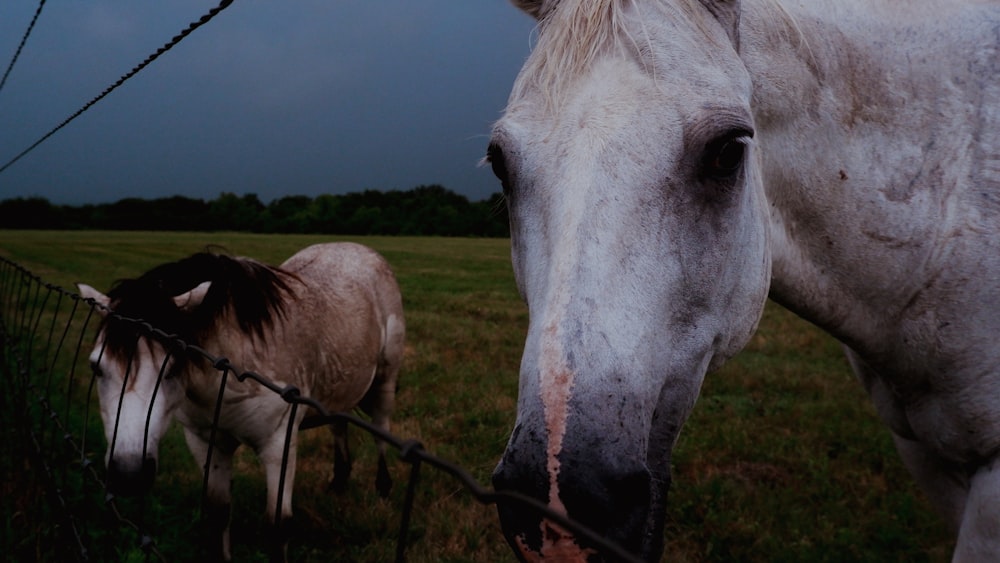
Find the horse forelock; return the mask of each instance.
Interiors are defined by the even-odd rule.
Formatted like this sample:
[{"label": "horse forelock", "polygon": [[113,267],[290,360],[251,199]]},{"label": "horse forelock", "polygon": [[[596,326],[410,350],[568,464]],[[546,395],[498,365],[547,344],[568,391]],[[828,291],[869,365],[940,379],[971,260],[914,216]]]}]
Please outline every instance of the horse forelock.
[{"label": "horse forelock", "polygon": [[[630,29],[630,23],[625,17],[626,8],[644,2],[668,13],[667,18],[683,18],[701,26],[708,36],[706,25],[710,13],[703,0],[554,0],[542,15],[538,25],[538,40],[513,86],[509,103],[516,103],[531,91],[543,92],[550,107],[557,106],[569,83],[584,74],[599,55],[614,47],[639,53],[638,59],[643,60],[642,51],[652,51],[647,29],[640,18]],[[780,0],[761,0],[760,4],[808,49],[805,38],[796,21],[789,13]]]},{"label": "horse forelock", "polygon": [[133,354],[145,329],[141,326],[140,321],[168,334],[172,334],[183,340],[188,341],[194,337],[188,324],[183,322],[181,314],[170,297],[163,291],[161,286],[144,277],[119,280],[108,294],[110,300],[109,307],[114,314],[105,316],[99,329],[103,335],[104,357],[125,364]]},{"label": "horse forelock", "polygon": [[543,15],[539,23],[538,41],[531,56],[514,84],[512,99],[516,99],[527,90],[537,88],[554,98],[560,90],[559,86],[574,77],[581,75],[598,54],[616,41],[623,29],[619,18],[624,4],[634,0],[560,0]]},{"label": "horse forelock", "polygon": [[[178,261],[157,266],[138,278],[119,280],[109,292],[110,308],[116,315],[142,321],[189,344],[197,344],[207,332],[213,330],[226,311],[231,311],[238,327],[244,334],[264,337],[266,329],[285,314],[285,303],[291,292],[290,281],[297,279],[293,274],[248,258],[239,258],[204,251]],[[109,315],[102,323],[106,352],[109,356],[122,360],[135,347],[141,328],[137,323],[120,321],[115,315]],[[182,311],[174,301],[174,297],[184,294],[206,281],[212,283],[202,303],[191,312]]]}]

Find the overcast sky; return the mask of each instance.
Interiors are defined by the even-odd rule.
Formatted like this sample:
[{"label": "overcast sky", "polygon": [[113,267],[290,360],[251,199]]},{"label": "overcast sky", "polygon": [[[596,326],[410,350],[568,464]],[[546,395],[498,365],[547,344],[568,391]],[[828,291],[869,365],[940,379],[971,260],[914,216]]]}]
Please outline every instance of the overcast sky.
[{"label": "overcast sky", "polygon": [[[366,189],[407,190],[421,184],[439,184],[477,201],[499,190],[499,184],[478,161],[484,154],[491,125],[500,115],[517,72],[528,54],[533,21],[503,0],[236,0],[231,6],[0,175],[0,199],[41,196],[59,204],[104,203],[127,197],[155,198],[178,195],[212,200],[222,192],[255,193],[265,202],[281,196],[355,192]],[[165,3],[118,0],[49,0],[0,94],[0,167],[28,147],[208,10],[219,0],[171,0]],[[38,5],[35,0],[0,1],[0,77],[6,69]]]}]

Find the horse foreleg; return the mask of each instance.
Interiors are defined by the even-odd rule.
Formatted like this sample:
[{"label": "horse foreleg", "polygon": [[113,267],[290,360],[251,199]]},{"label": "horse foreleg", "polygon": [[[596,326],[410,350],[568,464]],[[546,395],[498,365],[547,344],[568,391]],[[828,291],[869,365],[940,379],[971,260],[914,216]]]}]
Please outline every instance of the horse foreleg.
[{"label": "horse foreleg", "polygon": [[982,466],[971,476],[968,496],[966,502],[953,559],[956,562],[1000,561],[1000,460],[995,458],[988,463]]},{"label": "horse foreleg", "polygon": [[216,446],[212,449],[211,466],[206,468],[206,460],[208,452],[208,442],[196,433],[185,428],[185,438],[189,448],[203,472],[208,471],[202,517],[205,522],[206,531],[205,542],[207,546],[206,552],[216,560],[228,561],[232,559],[230,540],[232,460],[239,443],[227,436],[218,436]]},{"label": "horse foreleg", "polygon": [[348,423],[341,421],[335,421],[330,427],[333,436],[334,456],[333,478],[330,483],[330,489],[338,493],[342,493],[346,490],[352,469],[352,462],[348,440]]},{"label": "horse foreleg", "polygon": [[893,433],[893,439],[904,464],[922,491],[954,533],[959,532],[969,492],[965,469],[949,463],[930,451],[919,442],[903,438]]},{"label": "horse foreleg", "polygon": [[[284,456],[284,432],[257,449],[257,454],[265,470],[267,485],[267,502],[266,513],[270,530],[268,541],[268,554],[271,561],[286,561],[290,521],[292,514],[292,494],[296,467],[297,433],[292,433],[286,460]],[[285,468],[284,481],[281,477],[283,464]],[[279,504],[279,490],[281,494],[280,507]]]},{"label": "horse foreleg", "polygon": [[959,530],[965,509],[969,486],[967,470],[962,466],[949,462],[917,440],[904,437],[913,433],[905,408],[899,403],[893,391],[872,367],[851,349],[845,346],[844,350],[854,372],[868,392],[879,415],[890,429],[898,452],[904,464],[923,492],[955,534]]}]

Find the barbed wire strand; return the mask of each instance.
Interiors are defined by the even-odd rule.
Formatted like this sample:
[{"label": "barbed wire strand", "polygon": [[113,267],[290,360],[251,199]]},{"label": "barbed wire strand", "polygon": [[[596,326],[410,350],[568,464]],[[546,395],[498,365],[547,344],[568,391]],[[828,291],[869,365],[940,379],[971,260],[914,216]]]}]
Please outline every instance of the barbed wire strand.
[{"label": "barbed wire strand", "polygon": [[39,4],[32,19],[23,36],[0,82],[0,91],[2,91],[5,84],[22,51],[22,50],[36,23],[44,7],[46,0],[40,0]]},{"label": "barbed wire strand", "polygon": [[99,95],[86,104],[1,167],[0,166],[0,175],[8,168],[89,109],[166,52],[172,48],[194,31],[215,17],[219,13],[233,3],[234,0],[222,0],[219,5],[209,11],[198,20],[194,22],[132,69],[107,88]]}]

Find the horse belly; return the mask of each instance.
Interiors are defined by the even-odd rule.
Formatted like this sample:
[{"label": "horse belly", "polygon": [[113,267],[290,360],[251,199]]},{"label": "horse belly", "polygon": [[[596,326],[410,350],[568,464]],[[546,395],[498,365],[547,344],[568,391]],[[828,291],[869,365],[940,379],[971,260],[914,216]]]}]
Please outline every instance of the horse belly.
[{"label": "horse belly", "polygon": [[[228,391],[224,396],[217,429],[241,443],[256,446],[274,434],[276,430],[282,428],[283,417],[288,413],[288,403],[277,394],[268,392],[234,395]],[[178,423],[206,440],[211,436],[215,417],[214,402],[210,408],[196,402],[190,401],[182,405],[177,414]]]},{"label": "horse belly", "polygon": [[348,411],[356,407],[371,386],[378,369],[381,346],[381,333],[368,311],[343,309],[331,313],[325,327],[329,329],[325,335],[302,346],[295,355],[290,357],[285,367],[290,381],[300,388],[301,393],[319,402],[329,412]]},{"label": "horse belly", "polygon": [[377,349],[368,354],[364,354],[364,358],[357,358],[349,363],[327,359],[316,368],[316,375],[311,396],[321,403],[328,411],[348,411],[357,406],[371,386],[377,371]]}]

